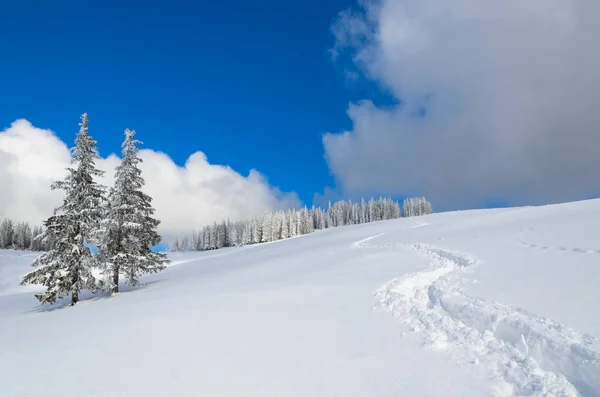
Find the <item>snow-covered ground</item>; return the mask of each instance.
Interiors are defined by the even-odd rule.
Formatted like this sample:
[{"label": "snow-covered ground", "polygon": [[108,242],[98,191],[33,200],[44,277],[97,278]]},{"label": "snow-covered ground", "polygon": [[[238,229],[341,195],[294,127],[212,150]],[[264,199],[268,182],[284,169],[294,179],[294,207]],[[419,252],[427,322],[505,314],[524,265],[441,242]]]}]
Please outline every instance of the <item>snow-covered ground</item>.
[{"label": "snow-covered ground", "polygon": [[147,286],[112,296],[89,297],[73,308],[61,304],[41,308],[31,294],[35,289],[16,286],[33,258],[30,253],[0,251],[0,396],[447,396],[600,396],[600,284],[600,199],[554,206],[457,212],[326,230],[298,238],[244,248],[172,255],[175,264],[162,273],[145,278]]}]

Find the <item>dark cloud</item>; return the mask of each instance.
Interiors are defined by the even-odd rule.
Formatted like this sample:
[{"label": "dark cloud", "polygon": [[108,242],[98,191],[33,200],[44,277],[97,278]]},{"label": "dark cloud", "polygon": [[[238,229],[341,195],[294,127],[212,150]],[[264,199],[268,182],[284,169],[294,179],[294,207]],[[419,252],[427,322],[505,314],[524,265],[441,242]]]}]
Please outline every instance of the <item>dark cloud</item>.
[{"label": "dark cloud", "polygon": [[334,54],[351,53],[354,64],[368,77],[375,80],[403,104],[392,108],[379,108],[370,102],[352,104],[348,113],[353,122],[352,130],[323,136],[326,159],[341,189],[348,194],[427,194],[435,203],[450,207],[476,205],[492,200],[515,204],[555,202],[586,198],[600,193],[600,113],[598,93],[600,89],[600,25],[596,23],[600,10],[600,2],[593,0],[506,0],[502,1],[460,0],[387,0],[362,2],[363,12],[343,12],[332,30],[337,39]]}]

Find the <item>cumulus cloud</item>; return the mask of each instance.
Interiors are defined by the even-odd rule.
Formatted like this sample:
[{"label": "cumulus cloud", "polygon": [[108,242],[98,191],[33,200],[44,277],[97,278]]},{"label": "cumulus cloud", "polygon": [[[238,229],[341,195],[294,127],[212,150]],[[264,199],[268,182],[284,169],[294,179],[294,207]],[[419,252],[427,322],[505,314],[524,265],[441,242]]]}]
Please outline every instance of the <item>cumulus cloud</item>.
[{"label": "cumulus cloud", "polygon": [[[210,164],[203,152],[192,153],[183,167],[177,166],[167,154],[144,148],[139,154],[143,161],[141,167],[146,183],[145,191],[152,196],[157,218],[162,221],[160,228],[161,233],[170,234],[199,228],[205,224],[229,218],[233,220],[246,218],[267,210],[297,206],[298,200],[295,194],[283,193],[273,186],[257,171],[251,170],[248,176],[243,176],[227,166]],[[63,178],[70,159],[69,148],[52,131],[34,127],[27,120],[17,120],[8,128],[0,133],[0,215],[39,224],[52,213],[53,208],[61,203],[62,194],[49,188],[52,181]],[[107,173],[102,183],[112,185],[114,169],[120,159],[114,154],[98,161],[98,167]]]},{"label": "cumulus cloud", "polygon": [[368,101],[352,104],[347,112],[354,125],[350,131],[325,134],[323,138],[326,160],[339,185],[346,193],[407,194],[424,194],[448,207],[482,204],[490,199],[514,203],[543,203],[585,198],[600,193],[600,113],[597,108],[600,89],[600,52],[597,45],[600,29],[596,16],[600,14],[600,3],[596,0],[486,0],[362,0],[360,10],[342,12],[332,29],[336,42],[333,52],[337,62],[343,62],[343,55],[350,55],[351,64],[367,78],[374,80],[400,103],[391,107],[379,107]]}]

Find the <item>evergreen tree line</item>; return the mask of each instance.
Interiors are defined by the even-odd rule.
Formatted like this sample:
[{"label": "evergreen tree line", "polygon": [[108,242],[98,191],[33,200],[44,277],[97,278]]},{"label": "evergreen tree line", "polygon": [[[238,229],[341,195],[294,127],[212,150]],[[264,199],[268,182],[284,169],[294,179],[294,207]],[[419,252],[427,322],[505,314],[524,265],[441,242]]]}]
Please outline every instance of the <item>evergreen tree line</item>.
[{"label": "evergreen tree line", "polygon": [[[81,290],[89,290],[95,293],[103,289],[113,293],[119,291],[119,277],[123,276],[127,284],[134,286],[138,284],[140,274],[157,272],[165,268],[167,261],[165,254],[154,252],[150,249],[162,240],[155,230],[160,222],[152,217],[154,210],[151,205],[151,197],[142,192],[144,181],[138,166],[140,162],[137,145],[142,143],[134,139],[135,131],[125,130],[125,139],[122,145],[122,160],[115,170],[115,185],[108,189],[98,182],[105,174],[94,165],[98,158],[97,143],[88,133],[88,115],[83,113],[74,146],[71,150],[71,166],[67,168],[66,179],[52,183],[51,188],[64,191],[63,202],[44,223],[45,229],[37,240],[48,245],[49,250],[37,258],[32,265],[35,269],[23,277],[21,284],[36,284],[46,287],[45,291],[34,296],[42,303],[52,303],[71,294],[71,305],[77,304]],[[91,247],[97,248],[93,253]]]},{"label": "evergreen tree line", "polygon": [[41,238],[45,229],[41,226],[35,226],[31,227],[29,223],[25,222],[15,222],[8,218],[2,218],[0,221],[0,249],[30,250],[33,251],[48,251],[52,246],[52,242],[47,240],[43,242]]},{"label": "evergreen tree line", "polygon": [[327,210],[317,207],[309,209],[305,207],[299,210],[269,212],[251,219],[233,222],[229,220],[206,226],[198,232],[193,231],[191,236],[185,236],[181,239],[176,238],[170,251],[194,251],[218,249],[223,247],[242,246],[265,242],[270,242],[311,233],[318,230],[347,225],[360,224],[391,219],[396,219],[402,216],[417,216],[433,213],[431,204],[423,197],[405,199],[401,211],[399,203],[388,198],[371,199],[367,202],[363,199],[360,204],[349,201],[338,201],[333,204],[329,203]]}]

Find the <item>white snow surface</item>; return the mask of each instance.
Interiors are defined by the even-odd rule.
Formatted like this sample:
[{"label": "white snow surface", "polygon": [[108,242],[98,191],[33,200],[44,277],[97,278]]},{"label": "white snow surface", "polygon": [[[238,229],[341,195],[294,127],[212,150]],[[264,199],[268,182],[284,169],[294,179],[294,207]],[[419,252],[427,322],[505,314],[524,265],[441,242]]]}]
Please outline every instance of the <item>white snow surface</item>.
[{"label": "white snow surface", "polygon": [[0,250],[0,396],[462,396],[567,396],[600,397],[600,239],[600,199],[550,206],[455,212],[331,229],[280,242],[206,252],[171,254],[173,264],[164,272],[144,278],[146,287],[125,289],[115,296],[89,296],[73,308],[67,301],[51,306],[38,306],[31,287],[18,287],[18,282],[37,254]]}]

